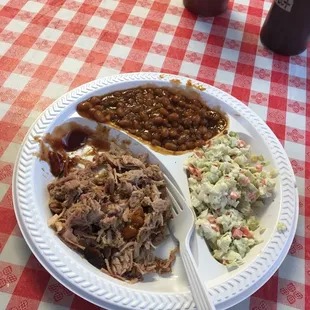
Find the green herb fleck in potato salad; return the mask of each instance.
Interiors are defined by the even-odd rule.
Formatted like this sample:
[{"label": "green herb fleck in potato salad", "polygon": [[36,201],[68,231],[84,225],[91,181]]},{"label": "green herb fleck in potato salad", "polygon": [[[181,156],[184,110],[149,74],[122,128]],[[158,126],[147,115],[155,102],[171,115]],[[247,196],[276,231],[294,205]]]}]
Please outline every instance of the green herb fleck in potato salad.
[{"label": "green herb fleck in potato salad", "polygon": [[196,226],[199,234],[204,237],[212,251],[214,257],[220,262],[229,266],[239,266],[252,247],[260,242],[253,233],[259,226],[259,222],[252,214],[252,208],[264,206],[263,199],[271,196],[275,188],[277,171],[264,169],[268,165],[263,156],[252,155],[250,146],[240,139],[236,133],[230,132],[229,134],[218,137],[210,141],[210,144],[195,152],[187,161],[185,165],[189,173],[188,181],[191,195],[192,206],[195,210],[197,215]]}]

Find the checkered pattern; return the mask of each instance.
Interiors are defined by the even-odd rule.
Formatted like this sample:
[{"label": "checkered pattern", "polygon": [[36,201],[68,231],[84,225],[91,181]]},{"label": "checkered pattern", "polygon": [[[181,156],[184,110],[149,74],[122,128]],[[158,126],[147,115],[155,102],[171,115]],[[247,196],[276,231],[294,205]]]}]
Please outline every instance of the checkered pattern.
[{"label": "checkered pattern", "polygon": [[142,71],[158,71],[183,75],[214,85],[238,98],[258,114],[276,134],[287,152],[296,175],[300,196],[300,213],[297,234],[286,260],[270,281],[250,298],[234,308],[259,310],[272,309],[310,309],[310,209],[305,207],[310,205],[310,106],[305,103],[310,100],[310,52],[289,58],[276,55],[263,48],[259,40],[260,28],[272,1],[268,0],[231,0],[227,13],[215,18],[198,18],[183,8],[182,0],[69,0],[0,0],[0,212],[0,309],[36,310],[99,309],[76,296],[54,280],[34,258],[20,234],[13,211],[11,188],[13,165],[19,147],[25,134],[35,119],[53,100],[72,88],[99,77],[123,72]]}]

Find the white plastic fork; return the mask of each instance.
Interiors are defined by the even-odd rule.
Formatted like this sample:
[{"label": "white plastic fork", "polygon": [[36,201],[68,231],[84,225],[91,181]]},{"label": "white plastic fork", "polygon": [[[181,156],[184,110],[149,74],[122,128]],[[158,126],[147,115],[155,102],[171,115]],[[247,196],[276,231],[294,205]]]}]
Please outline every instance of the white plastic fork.
[{"label": "white plastic fork", "polygon": [[188,279],[192,295],[197,309],[200,310],[215,310],[215,306],[210,300],[206,287],[200,278],[194,258],[191,252],[189,243],[194,228],[195,218],[194,214],[181,194],[168,177],[164,175],[167,188],[167,192],[172,202],[173,219],[169,220],[169,227],[170,231],[179,242],[179,250]]}]

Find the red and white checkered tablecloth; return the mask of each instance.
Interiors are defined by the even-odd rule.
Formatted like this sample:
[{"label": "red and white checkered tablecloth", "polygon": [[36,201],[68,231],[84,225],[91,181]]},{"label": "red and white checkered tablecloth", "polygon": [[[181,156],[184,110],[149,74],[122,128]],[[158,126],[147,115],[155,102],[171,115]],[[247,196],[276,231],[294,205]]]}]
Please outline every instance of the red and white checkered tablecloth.
[{"label": "red and white checkered tablecloth", "polygon": [[17,152],[24,136],[35,119],[52,101],[72,88],[96,78],[121,72],[142,71],[157,71],[185,75],[216,86],[238,98],[264,119],[280,140],[288,154],[295,173],[300,195],[299,221],[296,236],[285,262],[272,278],[250,298],[234,308],[259,310],[276,309],[310,309],[310,210],[310,183],[310,104],[306,104],[310,97],[310,51],[291,58],[275,55],[263,48],[259,40],[259,33],[262,22],[271,4],[271,0],[230,0],[228,12],[216,18],[198,18],[183,8],[182,0],[74,0],[0,0],[0,210],[0,309],[31,310],[99,309],[78,297],[61,285],[45,271],[31,253],[21,235],[14,214],[12,202],[12,171]]}]

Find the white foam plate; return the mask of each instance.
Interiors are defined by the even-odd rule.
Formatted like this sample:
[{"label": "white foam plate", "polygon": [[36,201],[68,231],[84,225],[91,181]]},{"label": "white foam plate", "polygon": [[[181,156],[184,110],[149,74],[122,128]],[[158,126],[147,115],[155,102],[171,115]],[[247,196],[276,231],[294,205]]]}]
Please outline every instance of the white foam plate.
[{"label": "white foam plate", "polygon": [[[108,276],[91,265],[63,243],[46,224],[51,214],[48,205],[48,194],[46,186],[53,178],[46,163],[40,161],[33,154],[39,151],[39,145],[35,141],[35,136],[42,136],[64,122],[74,121],[94,127],[97,125],[93,122],[82,118],[75,112],[76,105],[90,96],[98,95],[151,83],[160,86],[171,86],[170,79],[179,79],[181,83],[180,87],[186,87],[187,79],[182,77],[155,73],[131,73],[99,79],[81,86],[62,96],[44,111],[32,127],[26,136],[15,166],[13,186],[14,207],[20,228],[27,243],[42,265],[60,282],[75,293],[95,304],[110,309],[150,309],[154,310],[167,309],[174,310],[195,309],[180,257],[176,260],[171,274],[166,276],[152,275],[146,277],[144,282],[131,285]],[[251,144],[254,152],[265,156],[279,172],[274,200],[258,214],[261,224],[266,230],[262,237],[264,242],[254,247],[245,258],[245,264],[229,273],[226,268],[213,259],[205,243],[198,235],[194,234],[191,246],[199,271],[217,309],[224,309],[234,305],[251,295],[268,280],[280,265],[288,252],[296,230],[298,214],[298,196],[294,177],[289,160],[279,141],[268,127],[256,114],[235,98],[217,88],[195,81],[191,81],[195,84],[205,87],[204,91],[197,90],[210,107],[219,107],[228,114],[230,121],[229,129],[238,132],[246,142]],[[159,154],[134,139],[129,148],[134,152],[151,152],[151,162],[159,162],[163,170],[172,177],[189,201],[189,194],[186,177],[183,167],[184,161],[189,154],[177,156]],[[157,249],[158,255],[166,256],[174,246],[172,240],[168,240]],[[283,233],[278,233],[276,228],[279,221],[284,222],[288,229]],[[119,135],[120,140],[128,137],[125,133],[111,129],[111,136]]]}]

